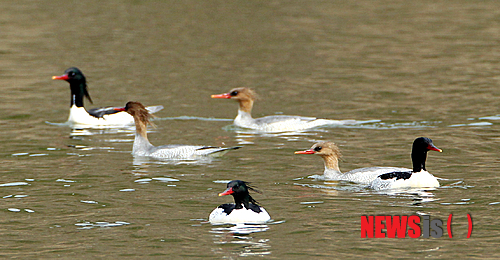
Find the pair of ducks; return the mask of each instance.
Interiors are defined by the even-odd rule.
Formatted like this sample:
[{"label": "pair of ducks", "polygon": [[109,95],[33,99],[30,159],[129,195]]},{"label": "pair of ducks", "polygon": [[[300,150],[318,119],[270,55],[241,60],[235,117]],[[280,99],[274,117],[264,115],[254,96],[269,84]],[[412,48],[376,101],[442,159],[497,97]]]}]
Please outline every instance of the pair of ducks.
[{"label": "pair of ducks", "polygon": [[[355,122],[354,120],[340,120],[320,119],[312,117],[290,116],[281,115],[264,117],[255,119],[251,117],[251,112],[256,96],[255,92],[248,88],[235,88],[228,93],[216,95],[212,95],[212,98],[220,98],[237,100],[239,104],[238,116],[234,119],[234,124],[239,127],[248,128],[264,132],[272,132],[295,131],[307,129],[325,125],[338,125],[349,124]],[[134,122],[133,118],[126,113],[121,113],[112,107],[96,108],[88,110],[84,109],[84,98],[86,98],[92,103],[87,87],[86,79],[82,72],[76,66],[66,70],[62,76],[53,76],[52,79],[67,81],[70,85],[71,95],[70,114],[67,123],[74,126],[92,127],[93,126],[103,127],[110,126],[123,126],[133,124]],[[163,106],[150,106],[145,108],[151,113],[154,113],[163,109]]]},{"label": "pair of ducks", "polygon": [[[220,156],[230,151],[241,147],[222,147],[187,145],[170,145],[154,147],[147,138],[147,124],[151,124],[151,113],[161,110],[162,106],[145,107],[140,102],[128,102],[124,108],[110,107],[86,110],[83,105],[83,98],[87,97],[91,101],[83,73],[78,68],[70,68],[61,76],[54,76],[53,79],[65,80],[70,83],[71,93],[71,106],[68,120],[69,124],[100,125],[118,125],[129,124],[130,120],[135,123],[136,131],[132,154],[136,156],[147,156],[159,158],[181,158],[185,159],[203,156]],[[435,177],[426,171],[425,164],[428,150],[442,151],[434,146],[430,138],[420,137],[413,142],[412,153],[413,169],[390,167],[373,167],[357,169],[343,174],[338,167],[340,152],[335,143],[327,142],[316,143],[308,150],[294,152],[298,154],[317,154],[323,158],[325,166],[324,179],[349,181],[367,185],[371,188],[378,190],[396,188],[425,187],[439,187],[439,183]],[[236,88],[225,94],[212,95],[212,98],[224,98],[237,100],[239,104],[238,116],[234,119],[234,124],[241,127],[270,132],[289,131],[301,130],[328,124],[348,124],[350,120],[344,121],[295,116],[271,116],[255,119],[251,118],[251,111],[256,94],[249,88]],[[210,215],[209,220],[213,224],[228,223],[264,223],[270,220],[270,215],[249,195],[249,190],[253,190],[246,182],[235,180],[228,183],[227,190],[219,195],[233,195],[236,204],[224,204],[215,209]]]},{"label": "pair of ducks", "polygon": [[[322,142],[314,144],[310,149],[302,151],[296,151],[295,154],[316,154],[323,158],[325,166],[324,177],[331,180],[341,180],[353,182],[366,185],[373,189],[378,190],[399,188],[426,187],[439,187],[439,183],[437,179],[425,169],[425,164],[428,151],[435,151],[442,152],[442,150],[436,147],[430,138],[420,137],[414,140],[411,154],[413,165],[413,169],[394,167],[371,167],[356,169],[343,174],[338,167],[338,159],[340,156],[340,150],[333,142]],[[235,180],[227,183],[227,190],[219,194],[219,196],[228,195],[233,195],[235,204],[223,204],[213,210],[209,217],[210,224],[237,224],[239,223],[262,224],[271,220],[270,216],[264,208],[260,206],[249,194],[249,190],[255,190],[245,182],[239,180]]]}]

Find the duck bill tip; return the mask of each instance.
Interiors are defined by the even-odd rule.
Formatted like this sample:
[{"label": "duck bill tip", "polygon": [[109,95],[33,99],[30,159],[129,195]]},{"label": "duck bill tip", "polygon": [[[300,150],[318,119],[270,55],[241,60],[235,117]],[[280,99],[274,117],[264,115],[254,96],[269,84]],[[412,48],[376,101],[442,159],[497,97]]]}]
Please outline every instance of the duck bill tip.
[{"label": "duck bill tip", "polygon": [[223,93],[225,94],[217,94],[211,95],[211,98],[228,99],[232,98],[230,97],[232,96],[228,93]]},{"label": "duck bill tip", "polygon": [[313,150],[306,150],[302,151],[295,151],[294,154],[315,154],[315,151]]},{"label": "duck bill tip", "polygon": [[231,189],[233,188],[229,188],[223,192],[218,194],[218,196],[222,196],[229,195],[233,194],[235,192]]},{"label": "duck bill tip", "polygon": [[52,79],[55,80],[67,80],[69,79],[67,75],[63,75],[61,76],[53,76]]},{"label": "duck bill tip", "polygon": [[435,145],[431,144],[428,146],[429,151],[430,150],[437,151],[438,152],[442,152],[442,149],[437,148]]}]

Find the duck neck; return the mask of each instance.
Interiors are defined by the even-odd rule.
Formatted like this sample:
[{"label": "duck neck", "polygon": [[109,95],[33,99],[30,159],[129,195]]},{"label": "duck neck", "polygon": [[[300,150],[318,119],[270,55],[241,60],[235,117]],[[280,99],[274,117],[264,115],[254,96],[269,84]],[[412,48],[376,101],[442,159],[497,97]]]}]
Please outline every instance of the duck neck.
[{"label": "duck neck", "polygon": [[238,114],[234,121],[234,125],[240,126],[247,127],[253,124],[254,124],[254,120],[251,115],[252,105],[253,107],[253,101],[251,100],[239,100],[239,105]]},{"label": "duck neck", "polygon": [[427,156],[427,151],[417,151],[413,150],[411,154],[412,161],[413,165],[413,172],[419,172],[423,170],[426,171],[425,164]]},{"label": "duck neck", "polygon": [[70,81],[71,97],[71,101],[70,106],[71,108],[74,104],[77,107],[84,107],[84,97],[87,97],[92,104],[92,101],[89,95],[87,90],[87,86],[85,81],[81,82],[72,81],[71,83]]},{"label": "duck neck", "polygon": [[135,118],[134,117],[135,121],[136,129],[135,138],[133,146],[133,152],[131,153],[135,154],[143,152],[149,149],[152,145],[149,141],[147,135],[147,127],[145,123],[141,122]]},{"label": "duck neck", "polygon": [[250,209],[250,203],[256,203],[256,201],[248,194],[244,195],[236,195],[234,196],[235,206],[236,209],[240,209],[244,207],[243,206],[248,209]]},{"label": "duck neck", "polygon": [[331,155],[325,155],[327,156],[322,156],[322,157],[324,161],[325,169],[331,171],[335,171],[339,173],[341,173],[338,165],[338,159]]},{"label": "duck neck", "polygon": [[253,100],[247,99],[249,100],[239,100],[239,111],[241,111],[246,113],[251,114],[251,111],[253,107]]}]

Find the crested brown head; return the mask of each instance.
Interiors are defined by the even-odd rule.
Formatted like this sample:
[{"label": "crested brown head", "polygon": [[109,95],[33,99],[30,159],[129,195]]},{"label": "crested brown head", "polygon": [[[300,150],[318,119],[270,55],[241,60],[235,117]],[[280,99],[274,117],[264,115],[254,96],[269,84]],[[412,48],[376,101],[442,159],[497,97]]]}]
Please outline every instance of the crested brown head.
[{"label": "crested brown head", "polygon": [[309,149],[305,151],[301,151],[295,152],[298,154],[315,154],[323,157],[327,157],[340,158],[341,154],[340,150],[336,144],[332,142],[319,142],[315,144]]},{"label": "crested brown head", "polygon": [[336,144],[332,142],[319,142],[315,144],[309,149],[302,151],[296,151],[295,154],[315,154],[320,156],[323,158],[326,168],[335,170],[340,172],[338,165],[338,160],[341,156],[340,150]]},{"label": "crested brown head", "polygon": [[240,88],[235,88],[231,90],[230,90],[229,94],[231,97],[231,99],[240,100],[244,101],[249,100],[253,101],[257,99],[258,99],[258,97],[254,90],[251,89],[246,87],[238,87]]},{"label": "crested brown head", "polygon": [[341,154],[340,150],[336,144],[332,142],[321,142],[313,145],[311,149],[315,150],[317,155],[324,156],[332,156],[336,158],[340,158]]},{"label": "crested brown head", "polygon": [[242,111],[249,113],[251,112],[254,100],[258,98],[256,94],[252,89],[244,87],[238,87],[240,88],[235,88],[231,90],[228,93],[212,95],[211,98],[231,99],[235,100],[239,102],[239,109]]},{"label": "crested brown head", "polygon": [[146,108],[142,103],[133,101],[128,101],[125,107],[125,111],[131,115],[137,120],[142,123],[146,125],[149,124],[153,126],[155,125],[151,122],[151,118],[154,117]]}]

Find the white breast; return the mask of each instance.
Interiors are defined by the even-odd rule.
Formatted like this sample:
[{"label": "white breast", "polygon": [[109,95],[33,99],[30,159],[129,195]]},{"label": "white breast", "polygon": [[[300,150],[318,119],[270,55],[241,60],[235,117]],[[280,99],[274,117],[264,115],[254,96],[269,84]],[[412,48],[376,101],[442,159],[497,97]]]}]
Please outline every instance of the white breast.
[{"label": "white breast", "polygon": [[264,208],[260,207],[261,212],[257,213],[249,209],[244,208],[240,209],[233,209],[229,215],[225,213],[223,209],[218,207],[212,211],[209,217],[209,222],[212,224],[262,224],[269,221],[271,219],[270,216]]},{"label": "white breast", "polygon": [[419,171],[421,172],[412,173],[410,179],[398,179],[394,178],[382,180],[381,178],[376,178],[369,186],[373,189],[377,190],[392,189],[415,188],[432,188],[439,187],[440,185],[436,177],[426,171]]}]

